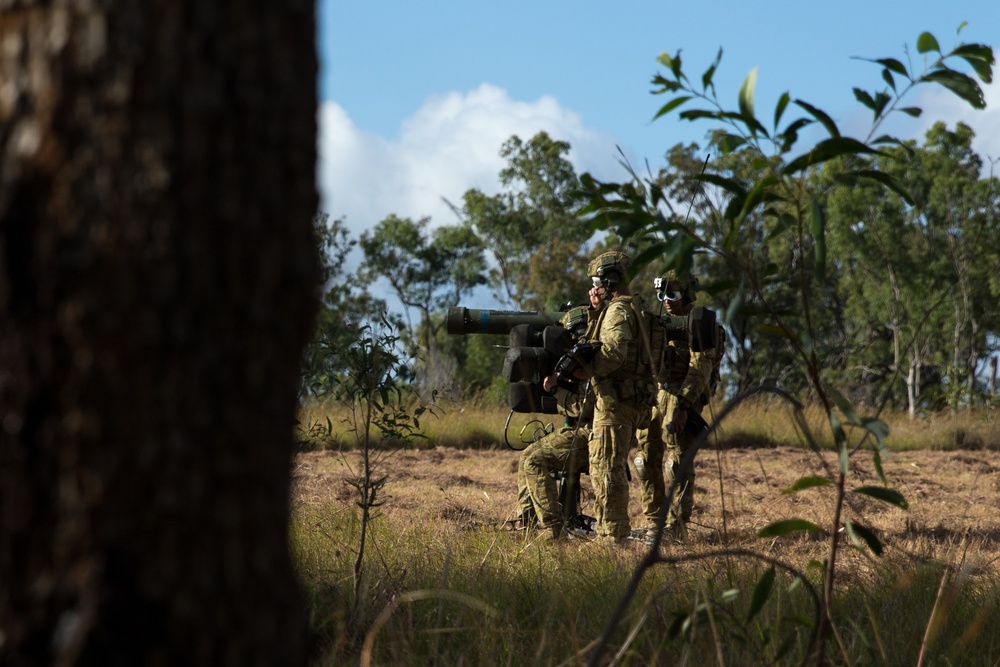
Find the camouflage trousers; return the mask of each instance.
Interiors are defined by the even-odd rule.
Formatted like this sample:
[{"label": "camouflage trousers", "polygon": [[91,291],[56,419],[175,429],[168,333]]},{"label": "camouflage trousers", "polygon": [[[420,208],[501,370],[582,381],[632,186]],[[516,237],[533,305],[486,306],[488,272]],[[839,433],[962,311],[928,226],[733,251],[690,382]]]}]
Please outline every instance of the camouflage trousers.
[{"label": "camouflage trousers", "polygon": [[591,431],[587,425],[576,427],[564,427],[549,434],[526,447],[519,458],[517,478],[518,488],[518,511],[521,516],[534,516],[537,522],[546,526],[563,521],[563,508],[558,496],[557,480],[554,475],[564,471],[572,480],[577,480],[579,473],[587,471],[587,451]]},{"label": "camouflage trousers", "polygon": [[[658,514],[662,506],[666,490],[673,481],[678,470],[681,459],[697,438],[687,429],[679,433],[669,433],[667,429],[679,401],[677,397],[664,390],[659,390],[648,428],[637,430],[637,451],[635,465],[639,482],[643,513],[650,527],[654,526]],[[693,464],[683,477],[678,480],[678,488],[666,519],[666,526],[674,525],[679,520],[686,523],[691,520],[694,504],[695,473]],[[695,407],[696,411],[700,413],[700,407]]]},{"label": "camouflage trousers", "polygon": [[598,536],[620,542],[629,536],[631,526],[628,513],[629,487],[627,474],[628,454],[635,440],[636,429],[648,419],[649,407],[629,404],[606,405],[599,395],[595,411],[593,430],[590,441],[590,475],[595,497],[595,529]]}]

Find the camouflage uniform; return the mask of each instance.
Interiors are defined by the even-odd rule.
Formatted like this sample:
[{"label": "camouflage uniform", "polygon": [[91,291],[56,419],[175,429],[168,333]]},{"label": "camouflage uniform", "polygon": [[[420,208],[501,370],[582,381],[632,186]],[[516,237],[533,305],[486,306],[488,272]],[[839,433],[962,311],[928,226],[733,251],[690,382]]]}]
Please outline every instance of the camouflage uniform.
[{"label": "camouflage uniform", "polygon": [[[590,475],[595,497],[596,531],[599,537],[622,541],[630,535],[630,524],[628,512],[629,488],[627,474],[627,459],[638,429],[647,425],[654,389],[648,362],[642,359],[642,334],[633,296],[619,296],[613,298],[588,329],[587,339],[603,343],[593,359],[590,377],[596,400],[593,431],[590,442]],[[618,253],[604,253],[591,263],[590,276],[600,276],[596,269],[612,255],[616,262],[627,263],[628,258]]]},{"label": "camouflage uniform", "polygon": [[547,527],[559,526],[564,519],[564,510],[559,500],[555,473],[565,472],[569,479],[578,479],[579,474],[588,471],[587,456],[594,402],[592,393],[587,391],[583,397],[559,388],[557,395],[560,400],[560,411],[566,413],[566,421],[563,427],[548,434],[525,448],[520,457],[518,467],[518,509],[521,517]]},{"label": "camouflage uniform", "polygon": [[[594,396],[586,383],[581,382],[572,390],[559,386],[555,392],[558,412],[566,417],[563,427],[544,436],[524,449],[518,461],[518,512],[526,527],[536,524],[553,528],[554,535],[562,525],[565,512],[559,499],[556,474],[565,472],[569,479],[578,480],[580,474],[588,471],[588,458],[587,454],[594,408]],[[577,307],[567,311],[560,323],[578,339],[586,332],[590,315],[588,307]]]},{"label": "camouflage uniform", "polygon": [[[635,462],[640,488],[643,511],[649,527],[653,527],[663,502],[665,491],[673,481],[681,459],[696,439],[690,430],[684,429],[679,433],[669,433],[667,429],[681,401],[700,415],[709,398],[711,376],[716,355],[715,348],[699,352],[692,352],[686,341],[669,341],[664,367],[660,373],[661,384],[648,428],[637,431],[637,456]],[[691,519],[694,502],[695,471],[693,464],[683,478],[679,480],[677,494],[666,520],[667,527],[677,524],[678,518],[685,523]]]}]

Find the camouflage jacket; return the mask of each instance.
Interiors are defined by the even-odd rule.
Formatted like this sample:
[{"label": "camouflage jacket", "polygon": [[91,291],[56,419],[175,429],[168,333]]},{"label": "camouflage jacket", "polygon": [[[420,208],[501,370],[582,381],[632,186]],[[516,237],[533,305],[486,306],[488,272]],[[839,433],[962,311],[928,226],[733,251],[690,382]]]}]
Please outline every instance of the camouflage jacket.
[{"label": "camouflage jacket", "polygon": [[614,298],[598,316],[592,319],[587,334],[588,340],[602,342],[592,362],[592,385],[597,394],[614,397],[620,401],[632,402],[644,400],[655,393],[651,369],[642,352],[643,336],[636,311],[632,306],[633,296],[619,296]]}]

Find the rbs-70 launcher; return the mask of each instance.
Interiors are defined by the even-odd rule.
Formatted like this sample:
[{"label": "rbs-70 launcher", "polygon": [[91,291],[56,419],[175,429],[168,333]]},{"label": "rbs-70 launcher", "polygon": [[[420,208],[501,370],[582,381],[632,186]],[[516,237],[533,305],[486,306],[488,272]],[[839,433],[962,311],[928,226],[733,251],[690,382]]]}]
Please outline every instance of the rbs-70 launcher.
[{"label": "rbs-70 launcher", "polygon": [[[446,322],[447,333],[454,335],[477,334],[509,334],[509,344],[503,364],[503,377],[509,382],[508,405],[513,412],[551,414],[558,413],[556,398],[543,390],[541,381],[559,368],[564,370],[568,365],[563,358],[580,349],[573,347],[579,342],[572,332],[562,326],[563,312],[492,310],[479,310],[457,306],[449,309]],[[717,334],[715,311],[696,306],[688,316],[647,315],[657,320],[656,326],[662,326],[666,340],[687,342],[691,349],[696,352],[714,348]]]}]

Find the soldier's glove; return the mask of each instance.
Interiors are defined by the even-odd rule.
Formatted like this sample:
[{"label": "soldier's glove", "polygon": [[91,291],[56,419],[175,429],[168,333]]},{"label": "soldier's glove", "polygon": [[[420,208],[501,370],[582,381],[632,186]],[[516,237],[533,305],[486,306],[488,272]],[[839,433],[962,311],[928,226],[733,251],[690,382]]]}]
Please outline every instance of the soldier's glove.
[{"label": "soldier's glove", "polygon": [[555,367],[557,385],[574,392],[579,385],[579,381],[575,376],[576,371],[588,367],[602,344],[601,342],[582,341],[573,345],[571,349],[558,360]]},{"label": "soldier's glove", "polygon": [[667,431],[671,433],[681,433],[687,425],[688,417],[688,413],[690,405],[686,400],[680,399],[676,408],[672,416],[671,422],[667,425]]}]

